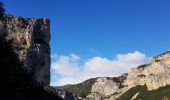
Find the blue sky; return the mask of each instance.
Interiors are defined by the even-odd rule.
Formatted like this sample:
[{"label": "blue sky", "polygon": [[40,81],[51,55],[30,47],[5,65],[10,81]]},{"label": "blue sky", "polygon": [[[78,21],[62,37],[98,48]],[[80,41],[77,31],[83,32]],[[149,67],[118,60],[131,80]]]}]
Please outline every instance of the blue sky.
[{"label": "blue sky", "polygon": [[[84,66],[87,61],[89,61],[95,57],[107,58],[109,60],[116,60],[118,54],[128,55],[128,53],[133,53],[138,52],[141,54],[146,55],[146,58],[151,57],[166,51],[170,49],[169,45],[170,41],[169,37],[170,37],[170,0],[3,0],[5,4],[6,10],[7,13],[21,16],[26,17],[31,17],[36,18],[43,17],[51,19],[51,51],[52,55],[57,55],[52,63],[58,63],[58,59],[62,58],[64,56],[70,59],[72,56],[77,57],[82,59],[75,62],[78,63],[78,67]],[[62,76],[54,74],[55,72],[52,71],[52,77],[56,75],[58,79],[62,77]],[[57,80],[55,79],[52,78],[52,80]]]}]

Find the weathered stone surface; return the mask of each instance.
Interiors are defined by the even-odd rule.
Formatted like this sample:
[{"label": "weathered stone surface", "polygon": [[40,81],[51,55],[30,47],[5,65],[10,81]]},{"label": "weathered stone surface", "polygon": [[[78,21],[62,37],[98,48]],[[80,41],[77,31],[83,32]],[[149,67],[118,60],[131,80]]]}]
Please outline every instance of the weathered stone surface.
[{"label": "weathered stone surface", "polygon": [[102,100],[102,96],[103,97],[101,94],[97,93],[92,93],[88,95],[86,99],[87,100]]},{"label": "weathered stone surface", "polygon": [[23,65],[29,72],[34,74],[35,79],[38,83],[40,85],[49,85],[50,83],[50,48],[49,44],[50,40],[50,21],[47,19],[36,19],[24,18],[16,16],[9,15],[5,15],[5,24],[6,25],[2,24],[5,30],[5,32],[2,32],[6,39],[9,40],[13,40],[12,44],[15,52],[18,56],[18,57],[23,64]]},{"label": "weathered stone surface", "polygon": [[98,93],[102,95],[108,96],[114,93],[119,89],[120,85],[120,83],[116,82],[114,82],[111,78],[103,77],[102,78],[98,78],[96,83],[94,83],[94,86],[93,84],[91,92]]},{"label": "weathered stone surface", "polygon": [[153,58],[150,64],[141,66],[137,67],[139,68],[134,68],[130,70],[127,78],[126,83],[127,84],[129,88],[133,87],[137,85],[145,85],[145,83],[149,91],[150,90],[154,90],[167,85],[170,85],[170,52],[166,52],[166,53],[160,55]]},{"label": "weathered stone surface", "polygon": [[96,82],[94,83],[92,87],[91,94],[88,95],[86,99],[89,100],[116,100],[116,98],[120,96],[123,92],[124,94],[124,91],[128,89],[126,88],[128,87],[124,86],[124,80],[126,79],[127,75],[128,74],[123,74],[122,76],[118,77],[103,77],[97,78]]},{"label": "weathered stone surface", "polygon": [[74,96],[76,95],[70,92],[59,89],[55,89],[54,92],[55,90],[55,94],[56,94],[60,97],[64,99],[62,100],[84,100],[82,98]]}]

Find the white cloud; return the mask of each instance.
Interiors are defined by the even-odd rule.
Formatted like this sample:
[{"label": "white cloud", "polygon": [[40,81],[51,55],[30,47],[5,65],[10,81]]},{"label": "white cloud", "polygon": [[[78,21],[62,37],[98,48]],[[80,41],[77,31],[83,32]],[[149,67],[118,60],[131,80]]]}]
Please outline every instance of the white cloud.
[{"label": "white cloud", "polygon": [[57,56],[55,62],[52,63],[52,69],[55,73],[52,74],[61,77],[57,79],[52,79],[51,85],[56,86],[56,85],[59,86],[69,84],[75,84],[83,81],[87,79],[96,77],[109,76],[111,77],[120,75],[124,73],[128,72],[128,69],[133,67],[137,67],[137,66],[142,64],[149,63],[150,59],[150,57],[148,57],[144,54],[138,51],[134,51],[136,52],[125,54],[118,54],[116,57],[116,59],[111,59],[100,57],[93,57],[89,59],[82,64],[83,63],[80,63],[82,60],[79,56],[75,54],[71,54],[67,56]]},{"label": "white cloud", "polygon": [[64,77],[74,77],[76,73],[79,73],[80,72],[79,69],[78,61],[80,60],[79,56],[78,56],[74,54],[70,54],[69,56],[60,56],[56,58],[56,62],[52,63],[52,68],[55,72],[55,73],[59,74]]}]

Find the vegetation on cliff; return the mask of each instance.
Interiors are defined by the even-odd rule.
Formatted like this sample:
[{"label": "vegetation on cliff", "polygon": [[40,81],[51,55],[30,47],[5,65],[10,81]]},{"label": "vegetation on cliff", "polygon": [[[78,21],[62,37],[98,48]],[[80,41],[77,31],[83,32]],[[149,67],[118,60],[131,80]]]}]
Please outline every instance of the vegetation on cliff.
[{"label": "vegetation on cliff", "polygon": [[116,100],[129,100],[137,93],[139,93],[136,98],[135,100],[169,100],[170,98],[170,86],[168,86],[162,87],[156,90],[148,91],[146,85],[142,86],[138,86],[140,85],[137,86],[132,88],[127,91],[121,96]]},{"label": "vegetation on cliff", "polygon": [[87,98],[85,97],[91,93],[92,85],[95,83],[96,79],[97,78],[93,78],[88,80],[87,80],[81,83],[73,85],[68,85],[61,87],[56,87],[61,89],[62,89],[62,90],[70,92],[74,94],[78,97]]}]

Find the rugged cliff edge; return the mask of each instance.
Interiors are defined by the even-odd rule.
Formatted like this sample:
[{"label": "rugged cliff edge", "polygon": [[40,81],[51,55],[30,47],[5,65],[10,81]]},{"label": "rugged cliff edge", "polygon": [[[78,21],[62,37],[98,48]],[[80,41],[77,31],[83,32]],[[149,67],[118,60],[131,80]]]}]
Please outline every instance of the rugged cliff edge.
[{"label": "rugged cliff edge", "polygon": [[50,83],[50,48],[49,44],[50,38],[50,21],[47,19],[42,19],[26,18],[26,19],[21,17],[9,15],[4,15],[3,24],[0,25],[4,26],[0,29],[1,31],[0,35],[3,35],[6,40],[8,41],[12,40],[13,41],[12,44],[14,51],[17,55],[21,63],[22,62],[23,63],[23,67],[25,67],[29,72],[34,74],[35,80],[37,81],[37,85],[49,85]]},{"label": "rugged cliff edge", "polygon": [[61,98],[57,96],[56,92],[54,92],[52,87],[49,86],[50,82],[50,48],[49,44],[50,38],[50,23],[49,19],[29,18],[24,18],[16,16],[4,14],[4,11],[2,2],[0,2],[0,68],[1,66],[0,75],[1,73],[0,78],[1,79],[0,86],[1,86],[0,91],[0,99],[7,100],[62,100]]},{"label": "rugged cliff edge", "polygon": [[150,64],[140,66],[136,68],[130,69],[126,82],[126,86],[127,84],[129,88],[139,85],[146,85],[149,91],[150,90],[155,90],[161,87],[163,87],[167,85],[170,85],[170,53],[169,51],[165,53],[155,57],[152,59]]},{"label": "rugged cliff edge", "polygon": [[[82,99],[89,100],[133,100],[137,99],[146,100],[153,100],[157,99],[162,100],[169,100],[166,98],[170,98],[170,93],[169,95],[170,89],[170,51],[164,53],[152,58],[151,63],[149,64],[142,65],[135,68],[130,69],[128,73],[123,75],[119,77],[104,77],[96,78],[95,81],[90,83],[91,88],[87,88],[90,89],[85,91],[90,91],[86,97],[82,97]],[[74,90],[79,90],[78,86],[83,83],[81,83],[77,85],[73,85],[62,87],[65,91],[73,92],[75,94],[79,96],[83,96],[78,94],[81,94]],[[90,82],[91,81],[87,80],[86,83]],[[84,88],[88,86],[87,84],[86,84]],[[82,94],[84,91],[82,90],[81,89]]]}]

